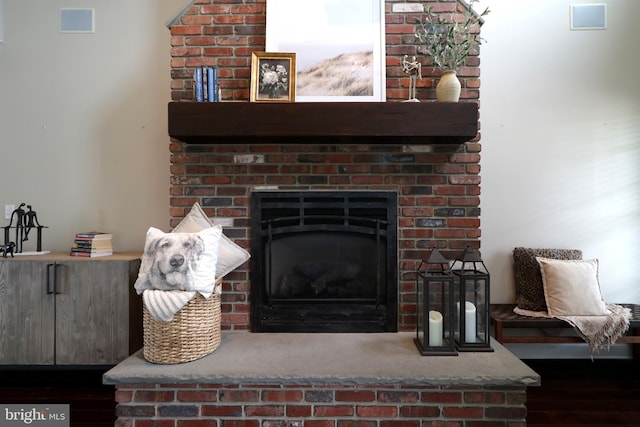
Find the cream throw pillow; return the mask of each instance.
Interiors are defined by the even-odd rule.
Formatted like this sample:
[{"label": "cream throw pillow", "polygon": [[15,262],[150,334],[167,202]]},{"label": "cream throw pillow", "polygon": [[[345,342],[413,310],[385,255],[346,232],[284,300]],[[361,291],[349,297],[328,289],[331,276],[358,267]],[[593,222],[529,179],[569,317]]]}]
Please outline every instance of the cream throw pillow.
[{"label": "cream throw pillow", "polygon": [[540,266],[545,294],[545,298],[549,316],[555,316],[607,315],[608,311],[601,293],[598,275],[598,260],[557,260],[538,257],[536,259]]},{"label": "cream throw pillow", "polygon": [[[226,236],[223,233],[220,239],[216,269],[217,277],[223,277],[247,261],[250,257],[249,253]],[[180,223],[174,228],[173,232],[188,233],[198,232],[204,229],[212,227],[215,225],[207,216],[202,209],[200,205],[196,202],[190,211]]]}]

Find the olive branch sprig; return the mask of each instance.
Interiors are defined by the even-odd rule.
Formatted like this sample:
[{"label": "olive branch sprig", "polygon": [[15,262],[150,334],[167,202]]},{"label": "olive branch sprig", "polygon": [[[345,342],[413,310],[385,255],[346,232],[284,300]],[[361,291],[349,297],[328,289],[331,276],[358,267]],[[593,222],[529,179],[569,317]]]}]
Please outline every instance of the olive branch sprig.
[{"label": "olive branch sprig", "polygon": [[443,70],[455,70],[464,64],[466,59],[470,54],[477,53],[477,48],[483,41],[479,33],[479,27],[483,21],[483,17],[490,13],[488,6],[482,13],[478,14],[471,7],[479,0],[469,0],[468,4],[463,2],[465,9],[462,20],[456,20],[453,13],[449,19],[442,14],[432,13],[431,7],[427,8],[426,15],[423,20],[417,18],[415,35],[417,40],[424,46],[424,52],[432,58],[434,69],[439,68]]}]

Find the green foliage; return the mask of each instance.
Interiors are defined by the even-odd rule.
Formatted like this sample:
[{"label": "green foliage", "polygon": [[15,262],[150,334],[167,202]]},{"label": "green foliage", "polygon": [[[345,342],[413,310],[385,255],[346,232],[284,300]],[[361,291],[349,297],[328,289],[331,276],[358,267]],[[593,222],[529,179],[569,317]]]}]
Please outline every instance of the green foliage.
[{"label": "green foliage", "polygon": [[442,14],[431,13],[431,7],[428,8],[424,20],[418,20],[415,34],[417,41],[424,46],[424,52],[432,58],[434,69],[438,68],[444,70],[455,70],[464,64],[466,59],[470,54],[477,53],[477,49],[482,41],[479,33],[482,20],[490,11],[488,7],[480,14],[475,13],[471,6],[479,0],[469,0],[468,3],[460,2],[465,6],[465,11],[459,15],[452,13],[449,19]]}]

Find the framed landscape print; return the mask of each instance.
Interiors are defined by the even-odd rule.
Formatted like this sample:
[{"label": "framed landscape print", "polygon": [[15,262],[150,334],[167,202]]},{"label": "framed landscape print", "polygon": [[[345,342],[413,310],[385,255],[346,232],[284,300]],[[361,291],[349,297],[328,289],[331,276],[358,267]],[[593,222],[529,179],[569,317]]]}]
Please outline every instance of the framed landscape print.
[{"label": "framed landscape print", "polygon": [[289,0],[267,0],[266,50],[273,52],[295,52],[297,65],[296,82],[296,101],[319,102],[377,102],[386,100],[384,0],[315,0],[311,1]]},{"label": "framed landscape print", "polygon": [[296,54],[280,52],[273,53],[267,52],[252,52],[250,102],[295,102],[296,63]]}]

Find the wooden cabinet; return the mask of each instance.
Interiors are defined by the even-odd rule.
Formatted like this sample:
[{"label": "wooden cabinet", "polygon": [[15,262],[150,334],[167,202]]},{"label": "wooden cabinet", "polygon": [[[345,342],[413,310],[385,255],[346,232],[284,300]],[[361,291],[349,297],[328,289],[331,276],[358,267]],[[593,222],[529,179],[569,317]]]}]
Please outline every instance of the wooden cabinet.
[{"label": "wooden cabinet", "polygon": [[142,346],[141,298],[135,294],[133,287],[140,264],[140,254],[122,253],[107,257],[87,258],[72,257],[65,254],[51,254],[40,256],[17,256],[13,258],[0,258],[0,365],[112,365],[120,362]]}]

